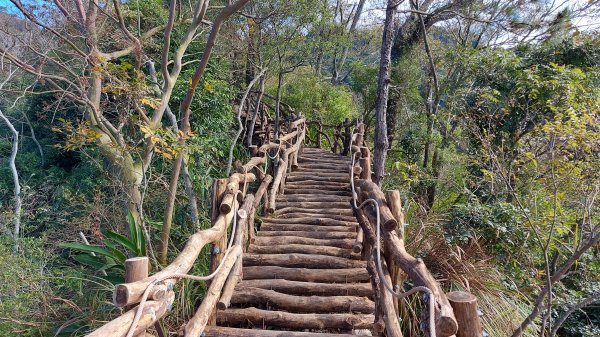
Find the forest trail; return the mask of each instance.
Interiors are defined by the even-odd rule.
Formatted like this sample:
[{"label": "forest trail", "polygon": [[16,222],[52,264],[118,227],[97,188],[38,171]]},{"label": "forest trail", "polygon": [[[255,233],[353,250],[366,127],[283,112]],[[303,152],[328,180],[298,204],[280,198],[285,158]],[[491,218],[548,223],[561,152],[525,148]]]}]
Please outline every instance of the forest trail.
[{"label": "forest trail", "polygon": [[231,300],[232,307],[217,313],[217,326],[206,326],[205,336],[347,336],[355,329],[371,328],[374,320],[373,290],[366,267],[368,262],[360,259],[360,253],[353,253],[359,226],[351,207],[351,194],[349,170],[351,158],[318,149],[306,148],[298,158],[299,168],[287,176],[284,193],[277,197],[277,208],[273,214],[262,219],[261,227],[243,258],[243,279],[237,286]]}]

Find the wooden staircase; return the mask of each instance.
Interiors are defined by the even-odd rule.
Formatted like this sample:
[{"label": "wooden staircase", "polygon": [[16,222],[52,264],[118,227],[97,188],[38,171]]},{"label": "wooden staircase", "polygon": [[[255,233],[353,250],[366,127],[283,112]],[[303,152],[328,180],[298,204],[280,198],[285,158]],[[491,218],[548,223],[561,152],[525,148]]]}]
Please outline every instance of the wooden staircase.
[{"label": "wooden staircase", "polygon": [[353,254],[352,249],[359,227],[350,205],[351,197],[349,169],[351,159],[318,149],[306,148],[298,159],[299,167],[287,176],[284,193],[278,196],[275,211],[271,216],[262,219],[260,229],[243,258],[243,279],[236,287],[231,300],[232,307],[217,312],[217,326],[206,326],[204,336],[351,336],[354,330],[371,328],[374,321],[373,291],[365,261],[360,260],[360,254]]}]

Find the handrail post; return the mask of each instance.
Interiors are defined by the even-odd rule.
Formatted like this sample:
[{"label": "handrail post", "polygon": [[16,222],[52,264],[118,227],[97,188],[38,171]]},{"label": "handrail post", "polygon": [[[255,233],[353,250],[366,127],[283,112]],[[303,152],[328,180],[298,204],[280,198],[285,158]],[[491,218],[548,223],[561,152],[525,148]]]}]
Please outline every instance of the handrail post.
[{"label": "handrail post", "polygon": [[[220,206],[226,191],[228,182],[228,179],[216,179],[213,185],[213,193],[211,215],[211,223],[214,225],[220,213]],[[227,232],[225,232],[221,239],[211,245],[211,254],[210,269],[209,269],[211,273],[217,268],[223,258],[227,243]],[[208,284],[211,282],[209,280]]]},{"label": "handrail post", "polygon": [[458,330],[455,337],[478,337],[482,336],[483,332],[479,316],[477,300],[475,296],[467,292],[458,291],[447,293],[446,295],[453,309],[458,325]]}]

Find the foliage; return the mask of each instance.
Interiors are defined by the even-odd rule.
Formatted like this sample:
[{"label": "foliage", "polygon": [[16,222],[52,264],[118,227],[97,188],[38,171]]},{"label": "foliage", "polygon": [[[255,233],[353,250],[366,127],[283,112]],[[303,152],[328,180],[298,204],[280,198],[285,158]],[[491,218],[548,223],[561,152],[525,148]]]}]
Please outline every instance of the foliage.
[{"label": "foliage", "polygon": [[[73,256],[75,260],[80,263],[91,267],[96,271],[108,274],[108,279],[116,283],[122,282],[122,272],[124,272],[125,260],[129,257],[139,257],[146,256],[146,242],[141,225],[136,224],[134,217],[129,213],[127,219],[129,230],[129,238],[113,231],[107,231],[106,238],[103,243],[104,247],[93,245],[89,245],[73,242],[61,244],[61,247],[69,249],[73,251],[85,253]],[[118,250],[116,244],[126,249],[126,253]]]},{"label": "foliage", "polygon": [[452,244],[457,244],[464,243],[470,240],[482,240],[491,249],[498,254],[498,259],[502,260],[506,259],[509,254],[518,252],[521,248],[527,249],[525,238],[528,234],[523,229],[520,225],[523,221],[523,217],[518,209],[513,205],[509,203],[485,204],[481,204],[477,199],[473,199],[472,202],[464,204],[456,204],[452,208],[447,221],[444,225],[446,239]]},{"label": "foliage", "polygon": [[[282,91],[282,101],[289,105],[297,111],[301,112],[308,120],[319,120],[326,124],[336,124],[341,122],[347,118],[351,119],[357,117],[358,112],[351,93],[346,87],[334,85],[329,82],[322,79],[314,75],[309,69],[303,68],[287,76],[285,84]],[[273,95],[276,91],[276,83],[269,83],[267,91]],[[311,88],[311,90],[306,90],[306,88]]]},{"label": "foliage", "polygon": [[[7,336],[11,335],[28,336],[46,336],[50,335],[69,336],[82,326],[82,310],[77,303],[86,303],[83,299],[82,288],[84,273],[77,269],[58,267],[56,263],[59,257],[46,249],[44,239],[30,238],[24,238],[21,242],[21,251],[17,254],[12,253],[13,241],[5,236],[0,236],[0,335]],[[92,299],[92,294],[87,292],[88,300]],[[70,325],[62,322],[72,320]]]}]

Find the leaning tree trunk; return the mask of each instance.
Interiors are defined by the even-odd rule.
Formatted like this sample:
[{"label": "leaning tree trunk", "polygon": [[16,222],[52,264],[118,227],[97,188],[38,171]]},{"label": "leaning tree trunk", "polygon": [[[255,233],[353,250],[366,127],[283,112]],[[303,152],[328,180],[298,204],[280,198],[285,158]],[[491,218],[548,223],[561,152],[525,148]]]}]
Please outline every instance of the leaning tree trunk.
[{"label": "leaning tree trunk", "polygon": [[[250,0],[238,0],[237,2],[231,3],[222,9],[214,21],[206,43],[202,57],[192,77],[185,96],[180,106],[180,112],[182,116],[181,127],[182,134],[189,134],[191,131],[190,119],[191,111],[191,104],[198,85],[205,72],[206,68],[222,26],[229,17],[243,8]],[[185,150],[182,150],[175,160],[173,166],[169,189],[169,199],[167,203],[167,208],[163,224],[159,253],[159,263],[163,265],[167,264],[167,257],[172,219],[172,213],[174,209],[177,187]],[[185,146],[185,139],[180,139],[180,145]]]},{"label": "leaning tree trunk", "polygon": [[398,5],[397,0],[388,0],[387,4],[382,43],[380,55],[381,58],[380,63],[378,85],[376,111],[375,150],[374,148],[374,182],[381,185],[385,170],[385,162],[387,154],[388,146],[386,114],[390,83],[391,57],[391,51],[394,39],[395,17],[396,9]]}]

